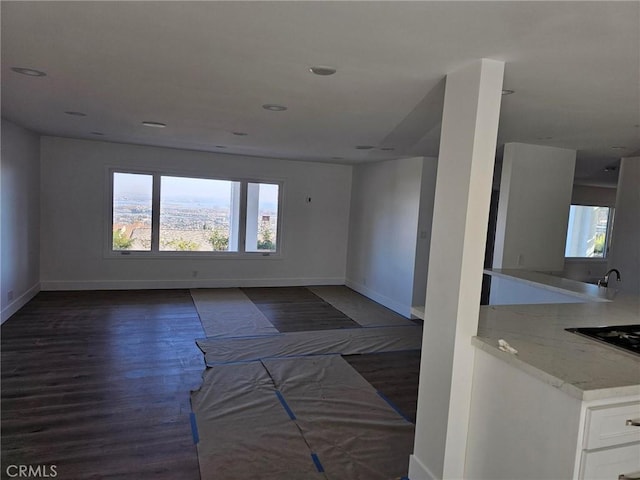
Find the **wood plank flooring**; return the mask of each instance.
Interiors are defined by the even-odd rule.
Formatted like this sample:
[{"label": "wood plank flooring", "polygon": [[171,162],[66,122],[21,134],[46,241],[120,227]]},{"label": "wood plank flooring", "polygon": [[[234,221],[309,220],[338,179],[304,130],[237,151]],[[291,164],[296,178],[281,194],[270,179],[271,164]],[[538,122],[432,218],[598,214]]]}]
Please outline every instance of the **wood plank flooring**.
[{"label": "wood plank flooring", "polygon": [[361,328],[359,324],[306,288],[302,287],[266,287],[262,288],[243,288],[242,290],[279,332],[313,331],[346,328]]},{"label": "wood plank flooring", "polygon": [[6,470],[9,465],[56,465],[57,479],[199,479],[197,455],[190,427],[190,391],[199,385],[204,365],[202,355],[193,341],[204,334],[188,291],[168,291],[52,292],[42,292],[18,313],[2,325],[1,403],[2,435],[2,478],[9,478]]},{"label": "wood plank flooring", "polygon": [[[189,292],[185,290],[152,290],[145,291],[42,292],[2,326],[1,351],[1,479],[8,479],[6,468],[10,465],[55,465],[58,479],[147,479],[196,480],[200,478],[196,451],[190,426],[190,391],[199,386],[204,368],[203,356],[193,341],[204,334]],[[243,289],[258,307],[269,311],[283,332],[360,326],[345,315],[321,306],[324,301],[305,288],[284,288]],[[394,352],[387,354],[347,355],[348,362],[390,400],[408,417],[415,420],[420,352]]]},{"label": "wood plank flooring", "polygon": [[392,352],[352,355],[346,355],[342,357],[380,392],[402,413],[405,418],[413,423],[416,423],[417,400],[421,351],[414,351]]}]

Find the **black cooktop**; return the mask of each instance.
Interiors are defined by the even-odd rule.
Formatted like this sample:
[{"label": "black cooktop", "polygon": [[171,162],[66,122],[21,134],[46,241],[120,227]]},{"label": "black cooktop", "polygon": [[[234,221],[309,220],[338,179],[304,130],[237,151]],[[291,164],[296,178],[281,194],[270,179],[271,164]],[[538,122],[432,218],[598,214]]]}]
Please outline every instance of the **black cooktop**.
[{"label": "black cooktop", "polygon": [[570,332],[586,336],[590,338],[633,353],[640,355],[640,324],[634,324],[632,325],[609,326],[603,327],[567,328],[566,330]]}]

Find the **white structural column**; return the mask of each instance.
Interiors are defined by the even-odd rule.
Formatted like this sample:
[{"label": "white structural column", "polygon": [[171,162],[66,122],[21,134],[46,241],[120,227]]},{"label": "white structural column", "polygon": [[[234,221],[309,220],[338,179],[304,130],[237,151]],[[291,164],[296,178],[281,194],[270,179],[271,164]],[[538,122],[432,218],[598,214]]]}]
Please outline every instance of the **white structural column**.
[{"label": "white structural column", "polygon": [[636,295],[640,295],[640,157],[622,158],[617,190],[616,206],[610,257],[608,263],[609,268],[616,268],[620,271],[622,281],[620,285],[616,283],[614,274],[610,279],[610,285]]},{"label": "white structural column", "polygon": [[414,452],[410,459],[409,476],[411,480],[438,478],[463,479],[470,403],[474,355],[471,339],[477,332],[483,265],[504,68],[504,62],[482,59],[447,75],[434,206],[426,297],[424,329]]}]

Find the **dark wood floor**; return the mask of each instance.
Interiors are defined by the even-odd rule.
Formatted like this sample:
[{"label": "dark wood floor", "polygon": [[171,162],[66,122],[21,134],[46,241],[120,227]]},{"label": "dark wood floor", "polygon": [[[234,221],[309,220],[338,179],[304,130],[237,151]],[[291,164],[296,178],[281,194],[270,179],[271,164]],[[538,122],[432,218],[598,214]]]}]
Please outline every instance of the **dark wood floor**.
[{"label": "dark wood floor", "polygon": [[360,328],[360,325],[309,290],[304,287],[266,287],[262,288],[243,288],[242,290],[279,332],[311,331],[348,328]]},{"label": "dark wood floor", "polygon": [[418,349],[414,351],[390,352],[342,356],[346,361],[355,369],[375,388],[409,421],[416,423],[417,400],[421,353]]},{"label": "dark wood floor", "polygon": [[199,385],[205,363],[193,340],[204,335],[188,291],[169,291],[81,292],[42,292],[19,312],[2,325],[1,361],[2,478],[9,478],[6,470],[9,465],[56,465],[57,479],[75,479],[126,478],[131,479],[199,479],[198,460],[190,426],[190,391]]},{"label": "dark wood floor", "polygon": [[[190,391],[199,386],[204,368],[203,356],[193,340],[205,336],[188,290],[57,292],[42,292],[1,327],[1,430],[2,479],[8,479],[8,465],[55,465],[58,479],[200,479],[198,461],[190,425]],[[419,366],[419,351],[349,356],[345,357],[373,386],[391,400],[406,417],[415,420]],[[279,315],[282,332],[360,326],[340,312],[323,310],[316,295],[306,289],[245,289],[258,308],[270,308]],[[298,320],[307,307],[315,311]]]}]

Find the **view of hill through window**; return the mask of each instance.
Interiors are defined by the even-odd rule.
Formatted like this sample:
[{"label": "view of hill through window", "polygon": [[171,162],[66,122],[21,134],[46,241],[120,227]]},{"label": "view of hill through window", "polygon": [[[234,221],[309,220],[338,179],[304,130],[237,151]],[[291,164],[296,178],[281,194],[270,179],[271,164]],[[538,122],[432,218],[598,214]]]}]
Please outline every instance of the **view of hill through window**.
[{"label": "view of hill through window", "polygon": [[[167,176],[161,176],[160,181],[159,226],[159,251],[238,251],[241,182],[224,180]],[[153,176],[148,174],[114,173],[113,200],[113,250],[150,251],[152,238]],[[246,235],[246,251],[276,251],[278,206],[278,184],[248,183]]]}]

